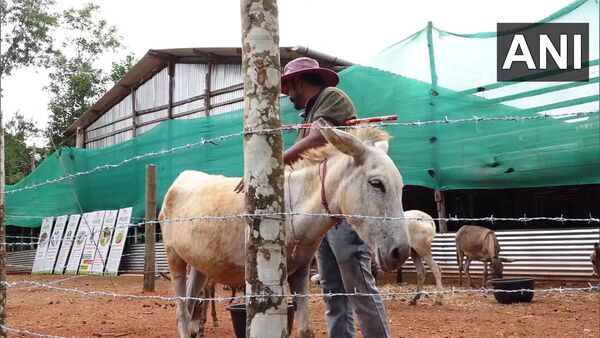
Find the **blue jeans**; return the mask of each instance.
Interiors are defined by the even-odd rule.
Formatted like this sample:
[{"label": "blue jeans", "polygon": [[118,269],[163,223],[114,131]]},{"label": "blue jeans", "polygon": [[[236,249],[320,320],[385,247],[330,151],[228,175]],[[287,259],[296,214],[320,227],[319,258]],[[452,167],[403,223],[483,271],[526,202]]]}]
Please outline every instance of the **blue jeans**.
[{"label": "blue jeans", "polygon": [[[325,293],[354,293],[355,291],[360,293],[379,294],[374,277],[371,272],[371,254],[368,247],[351,228],[350,224],[343,222],[337,229],[333,228],[326,234],[317,252],[317,260],[321,285]],[[326,297],[326,320],[328,328],[329,337],[342,338],[351,338],[356,336],[353,311],[355,311],[358,317],[363,337],[368,338],[376,338],[391,337],[382,296],[344,296]]]}]

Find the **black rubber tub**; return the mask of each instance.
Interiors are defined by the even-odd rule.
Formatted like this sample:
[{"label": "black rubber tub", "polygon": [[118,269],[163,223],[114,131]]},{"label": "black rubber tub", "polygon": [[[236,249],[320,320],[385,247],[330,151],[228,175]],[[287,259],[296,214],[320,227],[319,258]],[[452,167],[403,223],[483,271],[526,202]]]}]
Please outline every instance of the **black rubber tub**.
[{"label": "black rubber tub", "polygon": [[507,292],[499,291],[494,291],[495,298],[499,303],[506,304],[517,302],[531,302],[534,296],[534,291],[510,291],[513,290],[522,290],[520,289],[534,290],[535,286],[535,278],[508,278],[506,279],[494,279],[490,281],[495,290],[507,290]]},{"label": "black rubber tub", "polygon": [[[228,304],[226,308],[230,312],[233,324],[234,332],[237,338],[244,338],[246,331],[246,303],[240,303],[238,304]],[[287,320],[288,328],[288,332],[291,332],[293,326],[294,314],[295,309],[293,303],[289,303],[288,306]]]}]

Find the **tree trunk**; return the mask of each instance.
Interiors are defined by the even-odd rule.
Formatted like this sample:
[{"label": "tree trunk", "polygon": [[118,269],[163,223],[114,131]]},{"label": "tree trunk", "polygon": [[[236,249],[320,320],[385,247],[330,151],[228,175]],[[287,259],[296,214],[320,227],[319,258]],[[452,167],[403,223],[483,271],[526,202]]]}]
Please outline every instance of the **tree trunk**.
[{"label": "tree trunk", "polygon": [[[244,78],[244,131],[253,131],[272,128],[281,127],[279,106],[280,84],[280,68],[277,0],[241,0],[242,46],[242,62]],[[274,217],[251,217],[247,218],[246,239],[246,282],[247,296],[265,295],[265,297],[249,298],[247,305],[247,316],[246,337],[287,337],[287,297],[268,297],[269,293],[280,295],[288,293],[285,242],[284,217]],[[268,133],[249,133],[244,136],[244,178],[246,185],[246,211],[250,214],[271,213],[280,213],[285,211],[283,184],[284,178],[282,135],[279,131]]]}]

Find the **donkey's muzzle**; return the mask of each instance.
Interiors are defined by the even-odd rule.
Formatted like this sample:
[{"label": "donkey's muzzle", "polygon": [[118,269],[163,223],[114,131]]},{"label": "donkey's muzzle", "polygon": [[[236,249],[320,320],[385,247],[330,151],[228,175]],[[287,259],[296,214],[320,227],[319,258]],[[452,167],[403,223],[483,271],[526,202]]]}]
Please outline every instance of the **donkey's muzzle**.
[{"label": "donkey's muzzle", "polygon": [[385,267],[387,271],[397,270],[407,259],[410,253],[410,245],[399,245],[391,248],[388,254],[388,257],[384,258],[385,262]]}]

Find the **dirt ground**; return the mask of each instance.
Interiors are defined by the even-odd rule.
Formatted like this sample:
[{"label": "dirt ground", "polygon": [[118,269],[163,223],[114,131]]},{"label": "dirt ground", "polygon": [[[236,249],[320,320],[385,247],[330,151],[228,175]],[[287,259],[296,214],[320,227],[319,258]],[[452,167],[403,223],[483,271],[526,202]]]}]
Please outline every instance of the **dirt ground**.
[{"label": "dirt ground", "polygon": [[[433,298],[425,298],[416,306],[409,306],[407,299],[399,297],[385,301],[393,337],[600,337],[600,293],[586,293],[536,294],[532,303],[499,305],[492,295],[476,294],[445,296],[443,305],[435,305]],[[155,300],[114,299],[102,296],[83,296],[71,292],[51,290],[35,287],[14,286],[8,289],[8,325],[13,328],[24,329],[41,334],[84,337],[176,337],[176,327],[174,302]],[[104,291],[125,294],[142,295],[142,276],[98,277],[80,277],[60,282],[65,276],[9,276],[9,281],[32,280],[46,283],[53,282],[55,286],[91,291]],[[234,337],[232,324],[224,303],[218,303],[219,327],[207,326],[207,337]],[[311,315],[317,336],[326,337],[323,299],[311,299]],[[387,276],[388,283],[381,283],[380,288],[384,291],[412,291],[413,285],[389,283],[393,277]],[[158,295],[172,296],[171,284],[161,277],[156,282]],[[545,283],[537,282],[536,289],[554,286],[584,287],[589,285],[580,283]],[[218,296],[228,296],[229,292],[218,286]],[[320,292],[319,286],[311,285],[311,293]],[[432,285],[428,285],[426,290],[433,290]],[[15,338],[21,335],[11,333]]]}]

